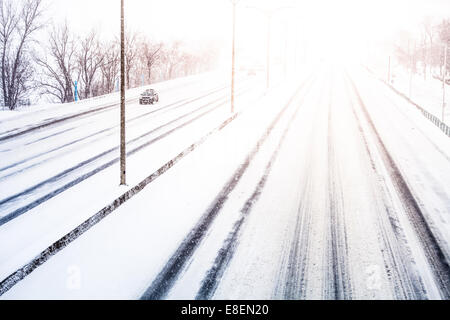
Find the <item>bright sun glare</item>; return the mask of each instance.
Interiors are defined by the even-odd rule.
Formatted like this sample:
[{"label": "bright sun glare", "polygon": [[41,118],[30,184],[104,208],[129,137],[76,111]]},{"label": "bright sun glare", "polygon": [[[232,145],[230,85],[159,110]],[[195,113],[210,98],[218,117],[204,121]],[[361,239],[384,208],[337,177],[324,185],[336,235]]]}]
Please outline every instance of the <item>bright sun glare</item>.
[{"label": "bright sun glare", "polygon": [[[359,58],[365,56],[370,47],[368,43],[379,41],[392,36],[397,30],[414,25],[423,13],[424,2],[413,0],[380,0],[376,1],[356,0],[317,0],[313,1],[275,1],[253,2],[257,8],[274,9],[287,6],[287,10],[279,10],[272,20],[271,33],[271,50],[273,55],[283,57],[286,38],[290,49],[294,47],[293,43],[302,48],[310,59],[324,58],[342,62],[360,62]],[[267,21],[259,14],[247,9],[247,1],[241,0],[238,26],[240,41],[240,47],[250,56],[263,58],[267,41]]]},{"label": "bright sun glare", "polygon": [[[282,60],[287,50],[293,55],[306,51],[306,55],[312,58],[332,58],[339,61],[348,60],[353,61],[366,54],[369,49],[369,42],[382,40],[393,35],[399,29],[409,29],[416,24],[427,14],[426,9],[431,7],[443,9],[450,8],[450,1],[440,0],[290,0],[283,1],[267,0],[239,0],[237,8],[237,44],[238,54],[242,57],[264,63],[267,43],[267,19],[259,11],[248,7],[258,7],[262,9],[272,9],[285,6],[289,8],[277,13],[272,20],[271,29],[271,52],[274,59]],[[146,34],[150,37],[166,41],[176,39],[196,45],[206,39],[216,41],[222,48],[226,56],[231,45],[231,26],[232,8],[230,0],[192,0],[188,1],[170,0],[161,1],[157,0],[126,0],[126,14],[127,24],[130,28]],[[77,7],[65,1],[57,0],[55,4],[55,12],[73,21],[71,27],[85,29],[100,27],[106,36],[113,36],[118,29],[118,6],[111,5],[119,1],[103,0],[78,0]],[[101,9],[109,13],[99,17],[96,13]],[[93,10],[88,11],[80,10],[88,4]],[[435,4],[440,1],[439,7]]]},{"label": "bright sun glare", "polygon": [[398,13],[400,2],[384,0],[378,1],[344,0],[339,1],[327,0],[298,2],[298,9],[300,24],[301,27],[306,29],[306,33],[305,37],[309,45],[311,54],[320,57],[332,57],[337,60],[354,59],[364,53],[367,49],[367,45],[368,41],[380,39],[386,36],[387,32],[395,27],[396,21],[391,18]]}]

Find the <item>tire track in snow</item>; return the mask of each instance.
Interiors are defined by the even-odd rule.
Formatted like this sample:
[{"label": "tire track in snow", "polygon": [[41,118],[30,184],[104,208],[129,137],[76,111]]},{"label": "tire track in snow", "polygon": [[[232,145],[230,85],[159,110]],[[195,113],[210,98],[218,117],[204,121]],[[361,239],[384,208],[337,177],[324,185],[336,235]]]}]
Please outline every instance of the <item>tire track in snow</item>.
[{"label": "tire track in snow", "polygon": [[[39,138],[25,144],[26,146],[34,144],[50,138],[53,137],[61,135],[70,131],[72,131],[76,129],[77,127],[75,126],[73,127],[59,131],[56,133]],[[4,170],[0,168],[0,171]]]},{"label": "tire track in snow", "polygon": [[317,106],[322,105],[322,101],[326,96],[320,95],[314,111],[312,127],[309,133],[308,140],[310,144],[307,150],[309,150],[305,165],[304,174],[298,178],[304,180],[303,185],[298,198],[299,200],[293,236],[286,247],[290,248],[289,252],[283,254],[287,255],[282,260],[282,266],[287,266],[287,272],[284,272],[278,277],[275,289],[274,296],[281,296],[284,300],[307,299],[307,292],[308,280],[306,277],[309,264],[310,252],[311,232],[313,220],[313,216],[311,210],[313,210],[311,201],[313,190],[313,184],[318,182],[313,178],[315,159],[312,158],[317,154],[318,143],[314,138],[318,136],[319,126],[315,125],[320,120],[319,116],[321,111]]},{"label": "tire track in snow", "polygon": [[[113,102],[115,103],[107,103],[97,108],[75,113],[70,115],[59,118],[54,119],[52,118],[44,120],[42,124],[35,125],[21,131],[15,132],[21,128],[12,129],[0,133],[0,142],[9,140],[28,133],[44,128],[58,124],[70,120],[77,118],[81,118],[88,115],[92,114],[105,112],[111,109],[117,108],[121,103]],[[185,85],[174,85],[171,87],[164,90],[169,91],[182,86],[186,86]],[[134,101],[138,101],[139,98],[131,98],[126,100],[126,103],[130,103]],[[11,121],[16,119],[5,119],[4,121]],[[227,86],[223,87],[224,90]],[[201,82],[198,79],[197,82]]]},{"label": "tire track in snow", "polygon": [[377,168],[376,162],[372,153],[369,147],[369,143],[362,127],[362,123],[355,109],[355,105],[351,99],[351,95],[349,85],[348,76],[346,73],[346,88],[350,103],[352,112],[362,144],[370,161],[370,168],[374,176],[372,184],[378,194],[383,194],[383,208],[384,212],[376,215],[379,233],[378,234],[379,240],[382,245],[382,255],[385,262],[384,268],[387,276],[392,286],[391,288],[396,299],[423,299],[423,285],[416,271],[412,268],[410,259],[411,253],[406,244],[406,237],[400,225],[399,219],[395,211],[387,203],[391,201],[387,190],[379,183],[385,179]]},{"label": "tire track in snow", "polygon": [[328,199],[328,210],[329,220],[328,229],[329,233],[328,244],[328,249],[326,253],[326,258],[329,267],[327,271],[327,275],[323,278],[329,280],[324,282],[324,292],[326,299],[341,300],[348,300],[352,299],[352,284],[349,272],[348,257],[349,256],[347,238],[347,230],[345,220],[345,209],[342,179],[339,168],[339,161],[335,151],[338,143],[334,137],[338,133],[333,132],[334,128],[333,123],[333,106],[332,102],[333,92],[333,74],[330,80],[328,111],[328,136],[327,140],[328,160],[328,175],[327,179]]},{"label": "tire track in snow", "polygon": [[224,121],[218,126],[203,136],[172,159],[156,171],[128,191],[98,212],[60,239],[55,242],[43,251],[31,261],[0,282],[0,296],[7,292],[19,282],[24,279],[36,269],[47,261],[53,256],[62,250],[109,215],[126,202],[143,190],[144,188],[169,170],[186,156],[195,150],[213,135],[222,130],[233,121],[242,114],[245,110],[235,113]]},{"label": "tire track in snow", "polygon": [[258,152],[261,146],[266,140],[280,119],[296,96],[306,83],[300,86],[264,132],[254,147],[247,156],[245,161],[238,168],[230,179],[224,186],[221,191],[211,204],[208,209],[184,240],[179,247],[169,259],[165,266],[156,277],[147,290],[143,294],[141,300],[154,300],[163,299],[174,284],[180,273],[203,239],[218,214],[227,200],[228,196],[238,183],[252,160]]},{"label": "tire track in snow", "polygon": [[[119,161],[119,157],[114,157],[113,159],[79,176],[59,187],[31,202],[26,205],[16,209],[0,218],[0,226],[1,226],[18,217],[30,210],[70,188],[80,183],[88,178],[113,165]],[[0,201],[0,207],[4,205],[11,205],[10,201],[18,201],[31,195],[38,189],[48,187],[48,185],[59,182],[62,179],[66,178],[70,173],[92,164],[102,158],[112,154],[120,148],[117,146],[101,153],[70,168],[25,190],[22,192],[1,200]],[[216,110],[226,104],[228,100],[220,103],[206,111],[168,131],[138,146],[127,152],[127,156],[131,156],[146,147],[168,136],[174,132],[188,125],[206,115]],[[210,102],[195,110],[190,113],[177,118],[132,140],[126,143],[132,143],[152,134],[156,131],[177,121],[188,116],[193,113],[210,106]]]},{"label": "tire track in snow", "polygon": [[310,255],[309,245],[311,238],[310,232],[312,224],[311,205],[309,200],[312,196],[312,178],[310,173],[312,166],[309,162],[305,168],[307,173],[303,185],[303,189],[300,194],[296,220],[295,223],[294,236],[291,240],[290,249],[288,253],[287,261],[283,264],[287,266],[287,272],[284,276],[278,278],[274,296],[281,294],[284,300],[289,300],[306,299],[306,293],[308,282],[306,276],[308,268],[308,263]]},{"label": "tire track in snow", "polygon": [[[273,153],[265,168],[265,170],[252,194],[245,203],[243,207],[240,211],[241,215],[239,219],[235,223],[233,227],[218,253],[212,267],[208,270],[199,290],[196,296],[196,300],[207,300],[212,298],[225,270],[227,267],[233,256],[237,246],[239,237],[242,232],[243,228],[248,217],[251,213],[254,204],[258,201],[267,181],[272,169],[273,165],[277,159],[280,150],[283,145],[284,141],[294,122],[306,96],[305,96],[299,101],[295,103],[298,105],[292,117],[289,121]],[[312,82],[308,85],[312,87]]]},{"label": "tire track in snow", "polygon": [[[0,168],[0,172],[13,168],[17,166],[51,153],[73,145],[104,133],[112,131],[119,127],[116,125],[111,127],[101,130],[87,136],[75,140],[57,147],[44,151],[32,156],[4,167]],[[127,120],[126,123],[130,124],[137,120],[140,120],[160,111],[164,111],[163,114],[169,111],[175,110],[188,104],[199,100],[223,90],[228,87],[223,87],[193,99],[182,99],[170,104],[134,117]],[[50,159],[46,159],[42,161],[28,166],[18,171],[11,173],[0,178],[3,179],[12,175],[34,167]],[[43,139],[47,139],[69,131],[66,129],[53,134],[27,144],[34,143]],[[114,133],[104,136],[103,136],[89,142],[90,143],[95,142],[110,135],[115,134]],[[219,99],[210,102],[213,103],[219,101]],[[219,98],[222,99],[227,97],[225,96]],[[76,128],[72,128],[71,130]],[[57,155],[56,157],[61,155]]]},{"label": "tire track in snow", "polygon": [[[93,114],[97,114],[108,111],[110,109],[116,108],[119,105],[116,103],[112,103],[98,108],[85,111],[67,116],[56,119],[51,119],[43,123],[18,132],[10,133],[18,130],[16,129],[9,130],[5,132],[0,137],[0,142],[6,141],[28,133],[58,124],[70,120],[77,118],[82,118],[89,115]],[[133,101],[137,101],[139,98],[134,98],[126,101],[127,104]]]},{"label": "tire track in snow", "polygon": [[403,176],[397,165],[389,153],[380,136],[372,120],[353,80],[347,75],[356,97],[360,108],[368,124],[368,127],[375,138],[376,146],[381,156],[385,166],[396,189],[403,206],[415,231],[421,242],[423,251],[427,259],[435,280],[437,286],[443,299],[450,299],[450,267],[445,255],[440,246],[438,241],[429,226],[423,213],[420,208],[416,199]]}]

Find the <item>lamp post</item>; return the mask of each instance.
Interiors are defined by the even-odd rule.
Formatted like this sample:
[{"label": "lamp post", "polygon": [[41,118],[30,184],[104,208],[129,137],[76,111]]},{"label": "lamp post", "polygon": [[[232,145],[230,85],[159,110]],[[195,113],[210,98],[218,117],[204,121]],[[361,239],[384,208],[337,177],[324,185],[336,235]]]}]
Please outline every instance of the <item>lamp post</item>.
[{"label": "lamp post", "polygon": [[231,90],[231,113],[234,113],[234,107],[235,79],[235,47],[236,27],[236,6],[238,1],[236,0],[232,0],[233,11],[232,16],[233,14],[232,31],[232,69]]},{"label": "lamp post", "polygon": [[267,58],[266,65],[267,63],[266,68],[267,72],[266,77],[266,84],[268,90],[270,86],[270,56],[271,34],[271,21],[275,13],[284,9],[288,9],[293,7],[280,7],[272,9],[264,9],[257,7],[250,7],[246,7],[250,9],[255,9],[263,13],[266,17],[268,21],[267,36],[267,45],[266,60]]},{"label": "lamp post", "polygon": [[288,38],[289,30],[289,26],[286,22],[285,33],[285,37],[284,60],[283,69],[285,80],[287,77],[287,70],[288,52]]},{"label": "lamp post", "polygon": [[267,27],[267,46],[266,59],[267,57],[266,66],[266,86],[268,90],[270,86],[270,51],[271,35],[270,30],[271,32],[271,24],[272,16],[273,15],[269,14],[267,16],[268,22]]},{"label": "lamp post", "polygon": [[126,185],[126,147],[125,124],[125,47],[125,40],[124,23],[125,25],[124,16],[124,0],[121,0],[121,69],[120,86],[121,94],[120,117],[120,185]]},{"label": "lamp post", "polygon": [[[413,51],[411,55],[410,67],[410,71],[409,88],[409,98],[412,99],[412,86],[413,76],[413,72],[415,69],[416,60],[415,56],[417,48],[416,47],[416,43],[414,40],[414,47]],[[410,52],[410,48],[409,41],[408,42],[408,52]]]},{"label": "lamp post", "polygon": [[447,58],[448,44],[447,41],[444,47],[445,52],[444,53],[444,68],[442,78],[443,94],[442,113],[442,122],[445,123],[445,109],[446,105],[445,98],[445,91],[447,67]]},{"label": "lamp post", "polygon": [[[442,111],[441,120],[444,124],[445,118],[445,113],[446,103],[445,98],[446,72],[447,68],[448,50],[448,43],[447,41],[444,45],[443,64],[442,85],[442,97],[443,95],[442,104]],[[410,44],[408,40],[408,52],[411,56],[410,76],[409,85],[409,97],[411,100],[412,90],[412,84],[413,70],[415,62],[415,53],[417,49],[417,46],[415,40],[414,43],[414,50],[412,54],[410,52]],[[427,47],[424,45],[420,47],[419,48],[423,49]],[[390,71],[389,74],[388,79],[391,77]],[[390,58],[389,61],[390,63]]]},{"label": "lamp post", "polygon": [[391,82],[391,56],[389,56],[388,63],[388,72],[387,81],[390,86]]}]

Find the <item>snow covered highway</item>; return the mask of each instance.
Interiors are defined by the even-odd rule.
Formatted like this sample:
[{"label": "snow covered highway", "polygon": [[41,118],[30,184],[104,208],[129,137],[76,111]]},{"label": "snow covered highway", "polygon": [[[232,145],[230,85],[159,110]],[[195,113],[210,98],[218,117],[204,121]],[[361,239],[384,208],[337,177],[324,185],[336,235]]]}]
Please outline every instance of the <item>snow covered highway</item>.
[{"label": "snow covered highway", "polygon": [[[0,184],[8,185],[0,201],[0,209],[2,213],[0,220],[1,225],[28,211],[41,203],[117,162],[117,147],[113,136],[119,131],[114,117],[118,104],[108,106],[106,110],[102,107],[80,113],[77,117],[62,117],[63,123],[59,119],[46,123],[44,127],[37,125],[37,134],[33,134],[33,130],[28,129],[18,138],[16,132],[4,138],[3,160],[6,165],[1,168]],[[145,147],[167,136],[171,133],[222,107],[227,100],[225,90],[226,86],[202,94],[198,97],[179,100],[151,109],[140,107],[135,103],[129,105],[129,121],[130,129],[128,143],[129,155],[136,153]],[[20,156],[16,155],[19,147],[21,151]],[[47,149],[42,150],[42,144],[46,145]],[[93,115],[85,117],[88,112]],[[91,155],[87,160],[85,154]]]},{"label": "snow covered highway", "polygon": [[[0,120],[0,299],[450,299],[450,139],[415,108],[362,68],[346,68],[326,64],[289,78],[266,91],[261,76],[242,76],[237,83],[237,114],[230,115],[228,79],[209,74],[175,80],[153,86],[160,94],[160,104],[148,107],[137,104],[138,90],[128,92],[127,115],[128,187],[118,187],[118,106],[114,95],[76,105],[67,110],[51,108]],[[127,199],[101,216],[93,217],[143,180],[147,182]]]}]

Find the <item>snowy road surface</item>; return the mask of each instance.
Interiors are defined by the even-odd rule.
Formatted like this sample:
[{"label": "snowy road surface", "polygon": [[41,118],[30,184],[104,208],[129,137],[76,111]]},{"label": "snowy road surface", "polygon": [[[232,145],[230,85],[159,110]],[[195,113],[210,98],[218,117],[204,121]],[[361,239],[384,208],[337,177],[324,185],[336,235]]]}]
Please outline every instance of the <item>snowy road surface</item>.
[{"label": "snowy road surface", "polygon": [[[326,66],[285,82],[264,93],[257,78],[244,78],[238,86],[238,116],[222,125],[229,116],[229,89],[225,81],[204,77],[160,85],[162,100],[156,107],[140,108],[134,100],[128,103],[128,171],[131,188],[200,138],[201,143],[132,198],[98,222],[4,292],[2,299],[424,299],[450,299],[450,140],[412,106],[363,70]],[[117,187],[117,104],[103,109],[64,119],[67,115],[54,115],[62,121],[53,124],[48,114],[39,118],[45,126],[34,129],[32,124],[17,127],[25,117],[9,118],[0,123],[0,189],[0,287],[6,285],[8,277],[37,257],[48,247],[129,189]],[[93,101],[89,110],[99,108],[101,103]]]}]

